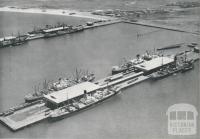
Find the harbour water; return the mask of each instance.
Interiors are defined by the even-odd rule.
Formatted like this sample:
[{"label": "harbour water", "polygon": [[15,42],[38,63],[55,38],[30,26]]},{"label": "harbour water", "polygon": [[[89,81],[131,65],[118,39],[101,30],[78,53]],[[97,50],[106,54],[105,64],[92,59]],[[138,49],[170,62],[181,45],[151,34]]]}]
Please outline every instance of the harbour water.
[{"label": "harbour water", "polygon": [[[24,97],[28,93],[33,92],[33,85],[40,85],[41,88],[43,80],[55,80],[61,77],[69,76],[74,72],[75,68],[86,69],[95,73],[97,79],[107,76],[111,71],[111,66],[118,64],[125,58],[129,59],[148,50],[156,48],[184,42],[198,42],[199,38],[194,35],[176,32],[127,24],[123,23],[86,30],[78,33],[53,38],[31,41],[26,44],[17,47],[0,49],[0,111],[3,111],[22,102]],[[88,138],[86,139],[100,138],[176,138],[176,136],[171,136],[167,134],[167,119],[166,112],[168,107],[176,103],[189,103],[199,108],[198,100],[199,96],[199,63],[196,63],[194,70],[182,74],[182,73],[154,82],[147,81],[125,90],[119,95],[111,99],[96,107],[60,121],[53,123],[45,121],[14,133],[9,130],[0,124],[0,138],[55,138],[59,137],[64,138]],[[30,14],[4,13],[0,12],[0,37],[6,36],[19,31],[22,33],[30,31],[35,26],[43,26],[46,24],[55,24],[58,22],[66,22],[70,24],[81,24],[89,20],[88,19],[67,17],[46,15]],[[195,139],[198,136],[190,136]]]}]

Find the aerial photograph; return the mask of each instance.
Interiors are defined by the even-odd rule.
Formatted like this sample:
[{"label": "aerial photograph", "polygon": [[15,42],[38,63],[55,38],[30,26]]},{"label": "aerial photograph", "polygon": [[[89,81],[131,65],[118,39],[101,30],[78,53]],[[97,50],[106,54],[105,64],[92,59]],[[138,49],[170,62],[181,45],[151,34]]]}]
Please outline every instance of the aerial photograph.
[{"label": "aerial photograph", "polygon": [[195,0],[0,0],[0,139],[10,138],[39,139],[43,138],[92,139],[200,139],[200,68],[199,64],[200,32],[200,0]]}]

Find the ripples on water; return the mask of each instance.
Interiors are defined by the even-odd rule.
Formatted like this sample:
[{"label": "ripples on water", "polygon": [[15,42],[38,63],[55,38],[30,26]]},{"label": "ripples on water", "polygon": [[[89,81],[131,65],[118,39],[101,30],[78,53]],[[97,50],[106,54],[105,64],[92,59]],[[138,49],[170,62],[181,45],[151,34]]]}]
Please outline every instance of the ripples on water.
[{"label": "ripples on water", "polygon": [[[104,77],[110,73],[111,67],[113,65],[119,64],[122,58],[132,58],[139,53],[143,53],[147,50],[176,43],[191,41],[197,42],[198,38],[189,34],[185,34],[169,31],[161,30],[138,26],[119,23],[121,24],[112,25],[83,31],[79,33],[57,37],[58,38],[43,39],[32,41],[22,46],[11,48],[0,49],[0,112],[23,101],[24,95],[34,90],[33,86],[43,82],[45,79],[50,80],[54,80],[64,76],[71,75],[74,71],[76,67],[90,70],[94,72],[98,79]],[[175,103],[190,103],[196,106],[198,105],[198,78],[199,70],[197,62],[196,69],[184,74],[179,74],[159,81],[153,82],[148,81],[127,89],[121,94],[92,109],[82,112],[79,114],[55,123],[49,123],[45,121],[15,133],[0,125],[0,137],[6,137],[10,138],[14,137],[51,138],[61,137],[66,138],[92,138],[131,138],[136,137],[147,138],[158,138],[169,137],[167,134],[167,117],[165,114],[167,107]],[[85,23],[86,19],[69,18],[65,17],[45,15],[0,13],[0,36],[7,35],[18,31],[23,32],[30,31],[35,25],[42,26],[48,23],[53,25],[58,21],[73,24]],[[137,38],[138,33],[143,34],[156,31],[154,33]]]}]

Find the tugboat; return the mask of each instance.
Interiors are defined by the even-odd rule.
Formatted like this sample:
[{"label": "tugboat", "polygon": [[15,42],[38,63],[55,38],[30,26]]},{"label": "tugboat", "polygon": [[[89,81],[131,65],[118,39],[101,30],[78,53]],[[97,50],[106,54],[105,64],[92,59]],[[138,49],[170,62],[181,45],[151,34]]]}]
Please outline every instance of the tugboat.
[{"label": "tugboat", "polygon": [[151,79],[156,80],[164,78],[172,74],[173,74],[173,72],[165,71],[160,70],[156,72],[151,74],[151,76],[150,74]]},{"label": "tugboat", "polygon": [[181,71],[183,73],[190,70],[194,69],[194,63],[193,62],[190,62],[186,63]]}]

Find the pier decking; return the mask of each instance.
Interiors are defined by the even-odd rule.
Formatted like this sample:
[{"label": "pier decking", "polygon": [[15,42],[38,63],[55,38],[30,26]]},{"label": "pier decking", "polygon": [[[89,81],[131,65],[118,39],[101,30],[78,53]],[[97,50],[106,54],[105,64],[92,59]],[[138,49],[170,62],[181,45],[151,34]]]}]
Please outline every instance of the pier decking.
[{"label": "pier decking", "polygon": [[[54,110],[52,110],[46,105],[44,101],[39,101],[41,102],[35,103],[32,105],[28,106],[21,109],[17,109],[11,114],[0,116],[0,121],[7,126],[12,130],[15,131],[25,127],[33,124],[42,120],[44,120],[49,117],[49,113]],[[152,63],[151,62],[156,60],[151,59],[153,60],[147,61],[147,65],[146,63],[147,71],[143,70],[139,72],[130,71],[109,76],[105,78],[99,80],[93,83],[89,83],[89,85],[92,84],[95,88],[91,90],[95,90],[102,89],[108,87],[114,87],[118,89],[118,90],[123,89],[142,82],[146,80],[150,79],[150,75],[145,74],[149,71],[148,70],[152,71],[153,69],[147,67],[150,67],[148,63]],[[187,54],[187,59],[190,60],[198,60],[199,58],[199,53],[193,52],[194,51],[189,51],[185,54]],[[80,86],[79,87],[75,89],[78,90],[82,95],[84,90],[90,91],[86,89],[84,89],[89,86],[88,85],[84,85],[85,87],[81,90],[80,84],[76,86]],[[157,64],[152,68],[157,68],[161,67],[162,64]],[[60,100],[61,99],[66,98],[66,96],[61,96]],[[56,98],[52,95],[48,97],[53,97],[54,101]],[[71,91],[73,90],[69,88],[65,90],[69,90]],[[57,95],[58,96],[57,92],[53,92]],[[71,97],[67,95],[67,99],[69,97]],[[87,83],[83,83],[81,84],[86,84]],[[59,91],[62,93],[63,89],[62,91]]]},{"label": "pier decking", "polygon": [[0,116],[0,121],[7,126],[12,130],[15,131],[25,127],[34,123],[38,122],[47,118],[49,116],[44,113],[50,109],[46,107],[44,103],[40,103],[20,110],[15,112],[12,114],[7,116],[1,117]]},{"label": "pier decking", "polygon": [[[114,20],[106,21],[106,20],[98,23],[95,23],[92,25],[91,26],[83,25],[83,30],[94,28],[105,26],[115,24],[123,22],[120,20]],[[45,35],[41,33],[42,34],[36,34],[36,36],[30,36],[26,39],[29,41],[39,39],[45,38]],[[69,33],[66,33],[62,35],[68,34]],[[56,37],[57,37],[57,36],[53,36]],[[71,34],[70,32],[69,34]],[[61,35],[57,35],[59,36]]]},{"label": "pier decking", "polygon": [[139,20],[141,21],[136,22],[128,21],[122,21],[125,23],[137,25],[149,27],[156,28],[157,28],[173,31],[187,33],[195,35],[200,35],[200,33],[198,32],[193,32],[189,30],[182,29],[175,27],[163,25],[160,25],[152,23],[145,21]]}]

